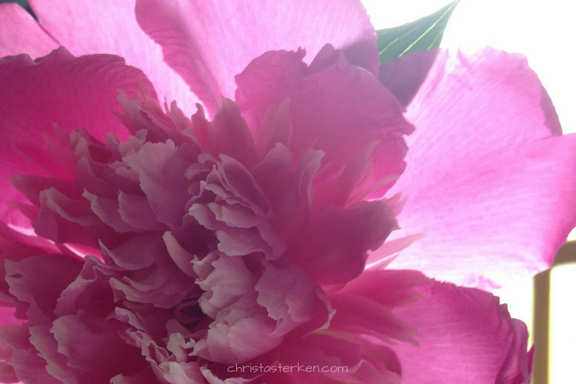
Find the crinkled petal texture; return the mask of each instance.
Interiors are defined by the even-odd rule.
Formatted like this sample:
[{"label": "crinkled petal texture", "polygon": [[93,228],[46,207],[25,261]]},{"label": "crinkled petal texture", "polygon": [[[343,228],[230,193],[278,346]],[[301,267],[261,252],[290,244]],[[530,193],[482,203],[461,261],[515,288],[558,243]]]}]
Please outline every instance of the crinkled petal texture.
[{"label": "crinkled petal texture", "polygon": [[[417,95],[408,108],[407,117],[418,129],[408,140],[407,170],[390,192],[401,192],[409,198],[398,218],[401,229],[394,234],[396,238],[414,234],[425,234],[423,238],[410,246],[390,266],[394,268],[418,269],[433,277],[463,285],[492,289],[514,278],[534,274],[550,266],[554,256],[576,223],[574,215],[565,213],[576,211],[576,195],[573,191],[576,175],[576,136],[561,136],[558,121],[551,103],[535,74],[528,67],[525,58],[488,49],[475,54],[441,52]],[[400,58],[410,64],[412,56]]]}]

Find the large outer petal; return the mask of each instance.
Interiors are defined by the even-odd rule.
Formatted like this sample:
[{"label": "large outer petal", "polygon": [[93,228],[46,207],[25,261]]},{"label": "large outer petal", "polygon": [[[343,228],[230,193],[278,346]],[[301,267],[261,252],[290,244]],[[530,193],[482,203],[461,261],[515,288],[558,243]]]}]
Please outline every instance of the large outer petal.
[{"label": "large outer petal", "polygon": [[435,283],[431,286],[423,285],[417,291],[422,295],[421,299],[412,304],[394,309],[393,313],[417,330],[414,336],[419,345],[400,343],[393,347],[401,363],[403,384],[443,384],[448,383],[471,384],[522,384],[529,383],[530,357],[526,352],[528,333],[525,325],[518,320],[510,318],[505,305],[499,305],[498,298],[488,293],[477,289],[457,287],[447,283]]},{"label": "large outer petal", "polygon": [[[162,49],[141,30],[136,21],[134,13],[135,0],[106,0],[95,3],[83,1],[57,0],[30,0],[29,2],[33,10],[38,17],[41,27],[47,31],[60,45],[65,46],[73,55],[82,55],[98,53],[107,53],[114,54],[124,57],[127,63],[143,70],[154,85],[158,93],[161,102],[176,100],[185,112],[190,113],[194,111],[197,100],[181,77],[162,60]],[[19,53],[30,53],[33,57],[32,52],[23,51]]]},{"label": "large outer petal", "polygon": [[163,47],[165,59],[186,81],[205,104],[209,113],[213,114],[219,105],[222,96],[232,98],[235,89],[234,76],[242,71],[251,60],[269,50],[295,50],[301,47],[307,50],[312,59],[324,44],[329,43],[340,49],[346,48],[347,56],[351,62],[376,73],[378,63],[377,52],[375,48],[376,35],[360,2],[349,0],[321,0],[311,1],[303,0],[281,1],[274,0],[224,1],[178,0],[172,2],[153,0],[138,0],[136,10],[138,22],[147,33]]},{"label": "large outer petal", "polygon": [[429,276],[467,286],[494,288],[513,278],[536,273],[550,265],[556,252],[576,223],[576,136],[560,136],[553,108],[539,81],[522,56],[486,50],[472,56],[441,52],[428,77],[408,110],[407,117],[418,129],[408,139],[407,170],[390,192],[408,194],[408,201],[398,219],[401,230],[392,235],[398,237],[424,232],[425,237],[410,246],[391,264],[392,268],[421,270]]},{"label": "large outer petal", "polygon": [[28,53],[33,57],[45,56],[58,46],[57,42],[53,40],[23,8],[16,4],[12,3],[0,4],[0,57],[24,53]]},{"label": "large outer petal", "polygon": [[[99,55],[76,58],[62,47],[50,55],[34,62],[26,55],[17,56],[0,63],[0,157],[0,189],[2,193],[0,200],[0,217],[9,224],[25,224],[20,214],[5,204],[8,200],[26,201],[10,184],[10,175],[14,173],[65,176],[60,170],[62,165],[52,160],[55,151],[67,149],[55,146],[54,139],[48,139],[54,136],[53,123],[64,131],[70,132],[81,126],[99,140],[104,140],[106,132],[115,132],[121,140],[127,138],[129,132],[118,120],[113,111],[120,111],[123,106],[116,100],[118,88],[132,95],[143,85],[153,92],[152,86],[140,70],[125,65],[121,58],[109,55]],[[47,141],[51,146],[52,154],[47,147]]]}]

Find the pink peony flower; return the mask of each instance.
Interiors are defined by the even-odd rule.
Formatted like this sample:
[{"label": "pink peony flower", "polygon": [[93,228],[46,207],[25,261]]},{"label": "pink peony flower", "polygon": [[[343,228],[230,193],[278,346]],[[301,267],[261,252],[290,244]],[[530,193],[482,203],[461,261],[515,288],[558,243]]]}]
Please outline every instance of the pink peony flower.
[{"label": "pink peony flower", "polygon": [[[30,1],[40,25],[14,4],[0,4],[0,91],[1,199],[2,298],[0,382],[88,384],[205,383],[528,383],[530,368],[526,329],[486,289],[547,267],[576,221],[574,137],[562,136],[551,101],[522,57],[488,50],[472,55],[429,52],[407,56],[378,67],[374,31],[360,4],[349,0],[230,3],[184,0],[168,2],[144,0],[97,4],[64,1]],[[426,77],[422,63],[433,66]]]}]

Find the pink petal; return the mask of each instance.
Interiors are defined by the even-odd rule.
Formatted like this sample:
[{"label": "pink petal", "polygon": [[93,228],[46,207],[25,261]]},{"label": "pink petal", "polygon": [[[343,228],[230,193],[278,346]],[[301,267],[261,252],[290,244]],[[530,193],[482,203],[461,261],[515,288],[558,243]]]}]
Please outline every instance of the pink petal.
[{"label": "pink petal", "polygon": [[[10,286],[10,292],[17,300],[17,308],[22,309],[27,306],[26,315],[29,321],[30,328],[26,325],[6,331],[4,343],[11,345],[16,350],[10,360],[10,364],[14,367],[22,380],[30,380],[30,383],[50,383],[55,382],[47,375],[46,370],[55,376],[62,377],[58,374],[71,375],[71,371],[63,371],[62,367],[66,365],[66,357],[58,353],[55,339],[49,331],[52,320],[56,319],[55,310],[59,297],[62,291],[76,276],[82,267],[82,262],[62,255],[41,255],[26,258],[18,261],[6,261],[6,280]],[[24,345],[15,337],[24,332],[24,339],[28,345]],[[46,368],[46,361],[50,362]]]},{"label": "pink petal", "polygon": [[204,292],[198,301],[203,312],[210,317],[215,318],[219,312],[230,306],[244,296],[252,292],[257,279],[248,269],[242,258],[238,257],[230,257],[216,253],[213,253],[206,257],[215,259],[210,264],[213,268],[210,274],[204,278],[200,277],[196,280],[197,284]]},{"label": "pink petal", "polygon": [[386,87],[393,93],[403,106],[409,105],[417,93],[427,76],[428,72],[434,63],[435,59],[439,52],[439,48],[426,51],[419,51],[415,52],[410,55],[410,60],[401,57],[390,60],[380,66],[379,78]]},{"label": "pink petal", "polygon": [[[523,57],[490,50],[486,50],[474,56],[467,56],[462,53],[450,56],[447,52],[440,53],[426,81],[409,107],[407,116],[418,129],[407,139],[410,149],[407,156],[408,168],[390,193],[402,192],[409,198],[398,219],[401,230],[394,233],[392,239],[422,233],[425,237],[411,245],[390,265],[394,268],[419,270],[430,276],[468,286],[494,288],[510,279],[537,273],[550,265],[556,252],[576,223],[576,155],[576,136],[554,136],[558,128],[554,123],[554,111],[536,76],[528,67]],[[405,58],[410,65],[411,55]]]},{"label": "pink petal", "polygon": [[212,137],[207,146],[207,151],[215,155],[224,154],[229,156],[238,161],[250,170],[257,162],[256,149],[248,127],[242,117],[237,105],[229,99],[222,99],[222,104],[221,108],[215,116],[212,125]]},{"label": "pink petal", "polygon": [[269,50],[295,50],[302,46],[308,51],[311,58],[328,42],[339,48],[347,48],[347,55],[352,63],[362,66],[376,74],[378,64],[375,33],[363,8],[359,2],[346,0],[292,1],[276,1],[258,0],[247,3],[239,2],[211,2],[188,0],[166,2],[151,0],[137,1],[136,13],[138,21],[144,30],[163,47],[165,61],[180,74],[204,103],[209,113],[213,114],[218,107],[222,96],[232,98],[235,87],[232,77],[241,72],[251,60]]},{"label": "pink petal", "polygon": [[126,376],[122,374],[117,375],[110,379],[110,384],[157,384],[157,379],[151,372],[149,373],[147,372],[146,374],[138,375],[134,375]]},{"label": "pink petal", "polygon": [[425,284],[419,291],[423,297],[413,304],[395,309],[394,313],[416,329],[417,333],[414,337],[419,345],[400,343],[392,348],[398,355],[402,367],[402,383],[411,384],[440,384],[451,383],[474,384],[521,384],[529,382],[528,361],[526,349],[527,333],[525,325],[519,321],[510,318],[505,305],[499,305],[497,298],[486,292],[477,289],[461,288],[445,283],[436,283],[431,287]]},{"label": "pink petal", "polygon": [[[42,325],[54,318],[54,311],[61,292],[75,277],[82,267],[82,262],[63,255],[39,255],[16,261],[6,261],[6,281],[10,287],[10,292],[19,302],[17,306],[18,312],[26,307],[26,316],[33,325]],[[19,305],[25,302],[29,305]]]},{"label": "pink petal", "polygon": [[163,223],[170,227],[176,227],[182,224],[182,219],[186,212],[185,207],[190,197],[187,190],[190,181],[185,176],[185,170],[196,161],[198,150],[192,146],[185,144],[178,146],[169,139],[166,143],[145,143],[140,150],[124,157],[124,162],[138,173],[141,187],[145,194],[152,209],[156,215],[159,222]]},{"label": "pink petal", "polygon": [[68,357],[67,365],[81,370],[84,375],[97,377],[95,382],[109,382],[110,378],[122,372],[130,371],[131,365],[137,365],[140,361],[140,351],[128,345],[119,335],[120,327],[118,322],[110,319],[106,321],[102,318],[95,318],[92,313],[80,314],[76,316],[72,315],[63,316],[56,319],[50,331],[58,342],[58,351]]},{"label": "pink petal", "polygon": [[149,233],[134,235],[117,247],[107,247],[104,243],[100,242],[100,246],[103,258],[108,262],[127,270],[132,271],[144,270],[157,262],[166,251],[164,242],[160,233]]},{"label": "pink petal", "polygon": [[301,156],[297,163],[293,165],[293,157],[288,148],[282,144],[278,144],[269,152],[261,163],[254,168],[253,174],[256,181],[266,196],[275,213],[276,225],[277,230],[286,243],[290,243],[308,223],[311,214],[312,198],[312,179],[319,168],[322,156],[321,151],[309,151]]},{"label": "pink petal", "polygon": [[336,313],[330,323],[330,330],[359,335],[361,334],[374,336],[388,342],[392,339],[400,340],[407,343],[415,343],[412,337],[414,330],[388,309],[369,298],[353,294],[337,294],[330,295],[330,301],[336,311]]},{"label": "pink petal", "polygon": [[396,224],[393,216],[383,201],[375,201],[367,202],[363,201],[355,204],[345,209],[331,205],[324,208],[313,216],[309,226],[298,240],[291,246],[286,256],[292,259],[302,266],[307,273],[319,284],[328,285],[345,283],[359,276],[363,272],[367,256],[367,251],[377,249],[390,233]]},{"label": "pink petal", "polygon": [[235,78],[239,86],[235,97],[254,135],[267,134],[267,118],[276,107],[279,115],[289,99],[289,112],[291,131],[283,144],[289,147],[293,154],[303,154],[311,148],[325,152],[322,162],[322,171],[315,181],[315,187],[319,189],[314,202],[316,210],[329,204],[342,205],[360,200],[367,196],[374,198],[381,197],[406,167],[403,158],[407,150],[402,135],[411,133],[413,128],[403,117],[403,109],[392,93],[367,71],[350,64],[344,54],[327,44],[307,68],[302,62],[303,52],[268,52],[252,61],[244,71]]},{"label": "pink petal", "polygon": [[3,303],[4,305],[0,306],[0,327],[2,327],[8,325],[21,324],[25,322],[25,320],[22,320],[15,317],[16,308],[12,306],[7,306]]},{"label": "pink petal", "polygon": [[23,349],[21,350],[15,351],[10,363],[18,373],[19,379],[28,384],[59,384],[63,382],[46,372],[45,362],[42,358],[38,356],[34,349]]},{"label": "pink petal", "polygon": [[9,228],[5,223],[0,223],[0,246],[1,258],[5,260],[20,260],[28,257],[46,254],[53,254],[61,252],[56,245],[48,240],[35,236],[26,235]]},{"label": "pink petal", "polygon": [[34,58],[44,56],[50,53],[52,50],[57,48],[59,44],[55,41],[44,31],[40,27],[30,14],[20,6],[14,3],[5,3],[0,5],[0,57],[28,53]]},{"label": "pink petal", "polygon": [[[275,262],[263,261],[265,269],[263,274],[254,288],[258,293],[258,303],[266,308],[268,316],[277,321],[277,325],[274,335],[282,335],[290,331],[300,324],[304,324],[319,320],[328,323],[330,312],[323,300],[325,300],[325,295],[314,282],[311,278],[293,263],[288,260],[282,260]],[[325,312],[324,316],[320,315],[321,311]],[[318,328],[325,324],[317,324]]]},{"label": "pink petal", "polygon": [[161,48],[150,39],[139,27],[134,14],[135,0],[129,0],[117,2],[111,1],[104,2],[95,7],[90,2],[79,1],[57,0],[48,2],[31,0],[30,5],[37,16],[41,25],[59,44],[64,46],[75,55],[83,55],[97,53],[109,53],[118,55],[126,59],[127,63],[143,70],[156,88],[161,102],[176,100],[187,113],[192,113],[197,100],[181,77],[163,61]]},{"label": "pink petal", "polygon": [[207,351],[198,350],[197,355],[203,358],[207,358],[211,361],[229,364],[240,363],[257,357],[278,347],[282,342],[282,336],[278,336],[274,332],[276,325],[274,321],[268,317],[265,309],[257,303],[256,292],[252,291],[238,300],[224,311],[220,311],[215,321],[210,324],[206,340]]},{"label": "pink petal", "polygon": [[390,309],[400,306],[404,306],[415,301],[420,297],[414,288],[429,283],[429,279],[421,273],[417,271],[397,270],[373,270],[366,271],[358,278],[348,283],[339,293],[357,295],[365,297],[376,302],[385,308]]},{"label": "pink petal", "polygon": [[[186,276],[173,264],[169,264],[164,268],[159,268],[155,265],[145,269],[141,269],[128,276],[121,276],[110,278],[110,284],[113,288],[115,301],[127,300],[132,302],[150,304],[158,308],[169,308],[174,307],[184,300],[191,288],[190,279]],[[167,258],[163,254],[162,258]]]},{"label": "pink petal", "polygon": [[[362,357],[361,355],[362,351],[360,346],[353,342],[327,335],[321,334],[312,334],[299,340],[287,340],[280,349],[282,361],[281,365],[300,365],[304,370],[306,366],[346,366],[352,371],[359,362]],[[295,368],[291,373],[298,371]]]},{"label": "pink petal", "polygon": [[128,132],[111,111],[123,108],[117,100],[117,90],[121,89],[130,94],[137,92],[145,85],[153,92],[153,88],[141,71],[125,65],[121,58],[109,55],[74,57],[62,47],[45,58],[34,62],[24,55],[5,60],[0,65],[0,161],[0,187],[2,194],[0,201],[0,217],[7,223],[24,225],[29,221],[4,202],[11,200],[25,202],[24,198],[8,184],[11,173],[66,176],[62,165],[53,159],[47,147],[55,134],[53,123],[68,133],[81,126],[98,139],[103,141],[107,132],[114,132],[122,139],[128,138]]}]

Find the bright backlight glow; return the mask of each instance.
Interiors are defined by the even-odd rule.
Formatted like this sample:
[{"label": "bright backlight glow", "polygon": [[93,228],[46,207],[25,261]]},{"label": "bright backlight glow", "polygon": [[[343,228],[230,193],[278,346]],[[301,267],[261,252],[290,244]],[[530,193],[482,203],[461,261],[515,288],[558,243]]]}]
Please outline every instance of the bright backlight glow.
[{"label": "bright backlight glow", "polygon": [[[574,67],[573,39],[576,35],[576,25],[573,21],[573,2],[564,0],[462,0],[453,14],[444,35],[442,46],[451,49],[473,50],[488,46],[511,52],[518,52],[526,55],[530,65],[539,76],[554,103],[565,133],[576,132],[576,95],[576,71]],[[564,265],[553,269],[551,279],[551,315],[550,363],[549,384],[576,383],[576,372],[573,367],[576,341],[576,307],[573,296],[576,291],[576,265]],[[451,0],[363,0],[374,25],[377,29],[394,27],[428,15],[448,4]],[[508,304],[511,314],[527,323],[529,327],[532,323],[532,280],[528,279],[495,292]],[[576,240],[576,231],[573,231],[568,240]]]}]

